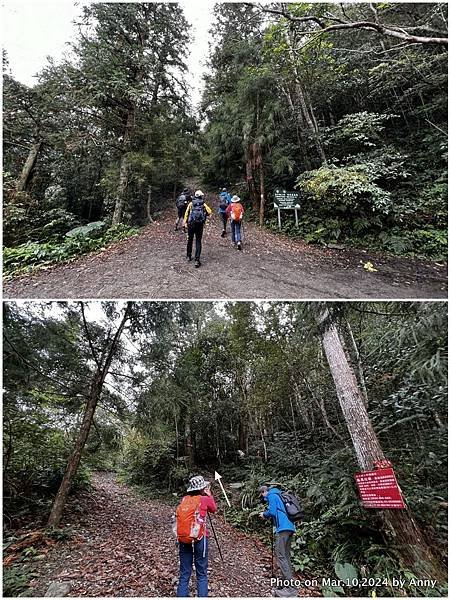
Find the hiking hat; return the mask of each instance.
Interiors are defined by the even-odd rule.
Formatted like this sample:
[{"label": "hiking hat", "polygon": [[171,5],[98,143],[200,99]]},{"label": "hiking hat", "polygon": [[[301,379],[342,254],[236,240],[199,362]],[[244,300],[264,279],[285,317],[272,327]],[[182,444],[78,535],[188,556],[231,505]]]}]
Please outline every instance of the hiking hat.
[{"label": "hiking hat", "polygon": [[236,195],[235,195],[231,198],[231,202],[234,203],[240,202],[240,198]]},{"label": "hiking hat", "polygon": [[210,482],[206,481],[203,476],[193,476],[189,481],[189,486],[187,490],[187,492],[196,491],[200,491],[204,489],[208,486]]},{"label": "hiking hat", "polygon": [[204,195],[204,194],[201,190],[197,190],[195,193],[195,197],[203,197]]},{"label": "hiking hat", "polygon": [[227,190],[228,189],[224,187],[223,189],[222,187],[222,192],[226,192]]}]

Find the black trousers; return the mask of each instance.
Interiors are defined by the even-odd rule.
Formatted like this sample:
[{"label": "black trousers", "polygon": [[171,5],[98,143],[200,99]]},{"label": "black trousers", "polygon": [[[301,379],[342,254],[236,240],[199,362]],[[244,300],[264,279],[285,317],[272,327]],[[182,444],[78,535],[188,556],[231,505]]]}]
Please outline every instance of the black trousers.
[{"label": "black trousers", "polygon": [[222,221],[223,226],[223,230],[226,231],[227,222],[228,218],[226,213],[225,211],[219,213]]},{"label": "black trousers", "polygon": [[187,256],[190,257],[192,256],[192,250],[194,237],[196,237],[195,259],[199,261],[200,257],[202,248],[202,237],[203,233],[204,223],[192,223],[188,225],[188,233],[187,252]]}]

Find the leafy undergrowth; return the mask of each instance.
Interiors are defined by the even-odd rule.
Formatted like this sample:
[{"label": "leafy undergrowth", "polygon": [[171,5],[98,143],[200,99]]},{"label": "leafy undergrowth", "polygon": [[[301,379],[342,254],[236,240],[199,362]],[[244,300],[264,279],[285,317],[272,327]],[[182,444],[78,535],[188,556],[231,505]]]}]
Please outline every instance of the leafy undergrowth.
[{"label": "leafy undergrowth", "polygon": [[16,247],[4,248],[3,253],[3,271],[5,279],[34,271],[47,266],[68,261],[79,256],[104,248],[112,244],[138,234],[140,229],[120,224],[107,230],[101,237],[93,238],[82,236],[70,237],[59,243],[52,242],[42,243],[29,242]]},{"label": "leafy undergrowth", "polygon": [[63,528],[56,530],[42,529],[27,531],[18,531],[13,534],[5,535],[3,549],[4,554],[3,567],[3,596],[8,597],[16,597],[24,594],[28,588],[30,580],[38,574],[34,565],[46,560],[48,554],[56,545],[59,541],[70,539],[73,534],[72,528]]},{"label": "leafy undergrowth", "polygon": [[332,244],[338,244],[351,248],[382,251],[393,255],[438,261],[446,261],[447,256],[448,238],[447,231],[430,226],[409,231],[400,227],[394,227],[390,229],[385,229],[377,233],[363,231],[359,233],[357,229],[347,234],[342,231],[343,225],[336,219],[328,219],[324,221],[309,218],[299,219],[299,227],[296,227],[293,215],[292,219],[284,218],[281,231],[278,230],[277,218],[273,217],[265,221],[266,227],[271,230],[291,237],[301,239],[308,243],[327,245]]}]

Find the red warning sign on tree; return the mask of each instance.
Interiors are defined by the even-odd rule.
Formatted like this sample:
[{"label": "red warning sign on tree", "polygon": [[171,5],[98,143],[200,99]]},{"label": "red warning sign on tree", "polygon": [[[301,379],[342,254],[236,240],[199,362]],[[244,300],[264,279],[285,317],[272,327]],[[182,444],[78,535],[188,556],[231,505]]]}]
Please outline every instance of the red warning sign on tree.
[{"label": "red warning sign on tree", "polygon": [[396,478],[393,468],[381,468],[370,471],[356,473],[355,477],[361,499],[364,507],[368,508],[389,509],[402,509],[406,507],[398,484]]}]

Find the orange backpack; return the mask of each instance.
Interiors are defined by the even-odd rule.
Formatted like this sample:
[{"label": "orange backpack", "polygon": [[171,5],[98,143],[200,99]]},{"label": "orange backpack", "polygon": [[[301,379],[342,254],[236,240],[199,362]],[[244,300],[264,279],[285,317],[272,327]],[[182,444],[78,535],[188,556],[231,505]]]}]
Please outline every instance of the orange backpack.
[{"label": "orange backpack", "polygon": [[237,202],[238,203],[233,203],[231,209],[231,219],[234,221],[240,221],[243,215],[244,210],[241,204]]},{"label": "orange backpack", "polygon": [[200,540],[204,536],[205,530],[205,520],[200,516],[201,496],[185,496],[178,507],[176,513],[176,530],[178,541],[184,543],[191,543]]}]

